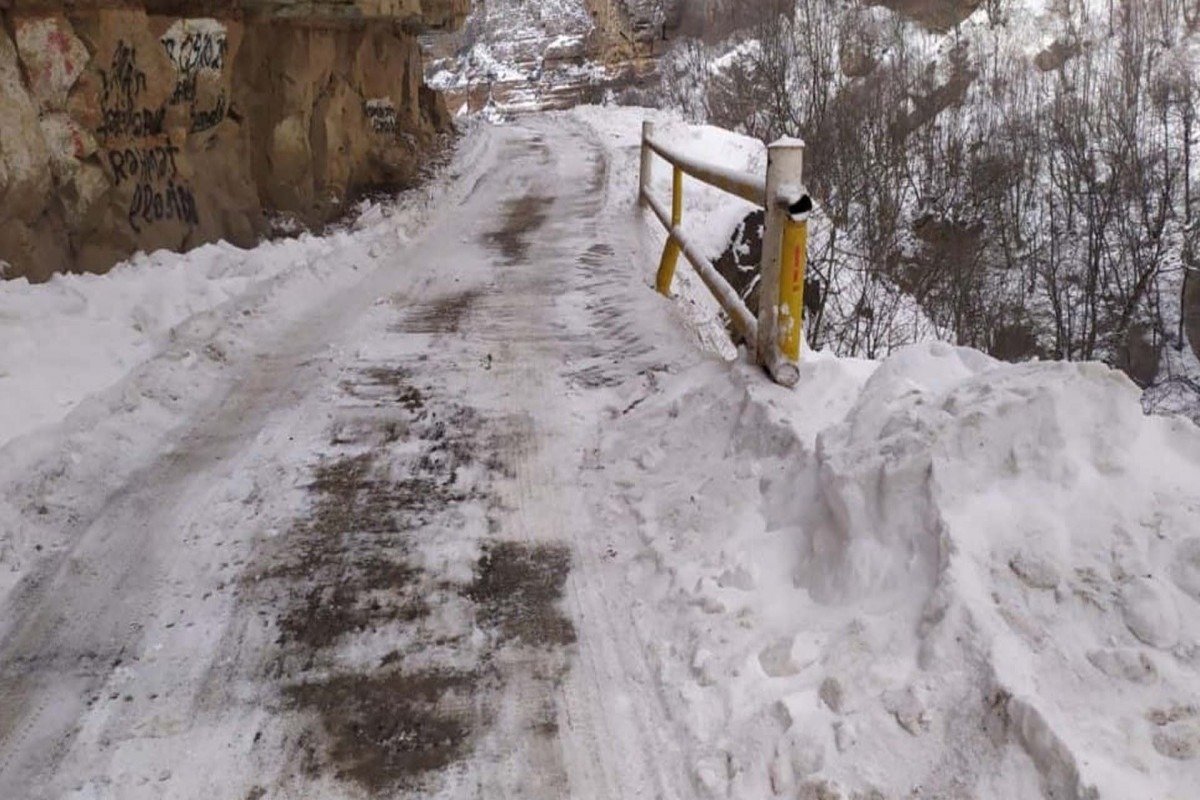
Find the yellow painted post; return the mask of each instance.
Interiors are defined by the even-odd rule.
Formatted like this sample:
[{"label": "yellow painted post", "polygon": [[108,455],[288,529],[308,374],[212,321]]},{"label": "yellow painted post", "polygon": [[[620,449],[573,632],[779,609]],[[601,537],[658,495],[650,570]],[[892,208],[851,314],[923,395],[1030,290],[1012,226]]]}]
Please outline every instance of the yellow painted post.
[{"label": "yellow painted post", "polygon": [[796,359],[784,354],[785,326],[783,317],[787,310],[783,293],[783,280],[791,265],[785,263],[784,237],[793,215],[790,208],[802,195],[803,142],[797,139],[782,139],[768,146],[765,204],[766,216],[764,227],[763,250],[759,288],[758,330],[756,361],[767,369],[775,381],[786,386],[794,386],[800,378]]},{"label": "yellow painted post", "polygon": [[807,220],[788,219],[784,228],[780,275],[780,316],[778,328],[780,349],[783,355],[792,362],[799,361],[803,327],[805,275],[807,262]]},{"label": "yellow painted post", "polygon": [[[673,235],[669,232],[656,280],[657,291],[665,296],[669,295],[675,269],[681,250],[680,246]],[[683,190],[683,171],[676,165],[673,172],[672,217],[672,230],[680,225],[682,220]]]}]

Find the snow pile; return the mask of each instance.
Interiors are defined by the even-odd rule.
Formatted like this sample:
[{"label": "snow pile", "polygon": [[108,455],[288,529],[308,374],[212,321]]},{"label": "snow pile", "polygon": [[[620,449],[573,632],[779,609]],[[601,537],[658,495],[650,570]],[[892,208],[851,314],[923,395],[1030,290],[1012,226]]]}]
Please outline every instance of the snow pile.
[{"label": "snow pile", "polygon": [[[1200,710],[1194,707],[1200,635],[1200,431],[1185,420],[1143,417],[1136,388],[1118,373],[1096,364],[1002,365],[974,351],[932,345],[902,352],[879,367],[844,422],[820,434],[816,446],[816,499],[802,531],[808,551],[796,577],[817,602],[897,608],[920,602],[913,645],[880,649],[904,663],[905,680],[880,679],[861,658],[839,677],[845,694],[882,689],[875,724],[890,713],[904,732],[881,738],[881,754],[904,755],[904,762],[932,771],[928,738],[934,738],[938,760],[967,748],[979,781],[1036,767],[1043,791],[1054,796],[1179,797],[1200,778],[1200,762],[1183,771],[1178,760],[1200,757]],[[945,777],[962,780],[972,765],[965,762]]]},{"label": "snow pile", "polygon": [[[175,340],[180,323],[267,291],[275,280],[300,276],[318,279],[317,293],[325,290],[324,281],[336,273],[354,277],[353,262],[365,263],[383,248],[374,241],[391,233],[380,206],[369,204],[360,209],[355,231],[337,231],[324,238],[305,233],[298,238],[266,242],[248,251],[224,242],[202,246],[185,254],[163,251],[137,255],[103,275],[57,275],[45,284],[31,285],[24,278],[0,283],[0,448],[16,437],[62,420],[81,400],[116,383],[138,365],[158,354]],[[331,259],[330,254],[351,252],[349,258]]]},{"label": "snow pile", "polygon": [[637,622],[646,639],[670,643],[660,650],[661,680],[696,735],[695,779],[711,797],[928,797],[1185,798],[1200,782],[1200,535],[1200,430],[1184,419],[1142,416],[1137,388],[1119,373],[1097,364],[1003,364],[975,351],[936,343],[914,346],[878,364],[811,354],[795,393],[779,390],[743,364],[678,377],[674,388],[632,413],[642,423],[612,447],[647,484],[630,499],[629,517],[643,548],[630,571],[631,588],[674,613]]},{"label": "snow pile", "polygon": [[295,243],[263,246],[255,258],[247,258],[247,252],[223,243],[205,246],[184,257],[163,251],[150,255],[140,254],[106,275],[58,275],[44,285],[31,285],[24,279],[0,283],[0,421],[0,446],[20,433],[61,420],[80,399],[111,384],[164,346],[176,323],[244,293],[253,282],[273,276],[297,260]]}]

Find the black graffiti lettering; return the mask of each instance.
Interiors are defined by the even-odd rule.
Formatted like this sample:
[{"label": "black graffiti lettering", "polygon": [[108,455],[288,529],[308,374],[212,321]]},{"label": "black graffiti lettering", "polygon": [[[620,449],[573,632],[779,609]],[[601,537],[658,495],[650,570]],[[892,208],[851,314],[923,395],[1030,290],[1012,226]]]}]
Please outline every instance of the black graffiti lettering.
[{"label": "black graffiti lettering", "polygon": [[364,103],[364,113],[373,131],[382,134],[394,135],[398,131],[397,114],[395,107],[388,101],[370,100]]},{"label": "black graffiti lettering", "polygon": [[147,87],[147,76],[138,68],[136,49],[118,41],[107,69],[98,70],[101,80],[101,95],[100,99],[101,121],[96,133],[102,138],[121,137],[145,137],[161,135],[164,131],[165,109],[149,109],[139,104],[139,98]]},{"label": "black graffiti lettering", "polygon": [[197,96],[197,77],[194,73],[189,75],[181,75],[176,84],[169,102],[170,105],[178,105],[195,101]]},{"label": "black graffiti lettering", "polygon": [[114,176],[116,184],[120,185],[126,178],[124,153],[119,150],[114,150],[107,153],[111,170]]},{"label": "black graffiti lettering", "polygon": [[170,183],[167,188],[165,199],[165,211],[167,219],[183,219],[183,215],[180,211],[179,198],[178,193],[174,184]]},{"label": "black graffiti lettering", "polygon": [[102,137],[120,136],[145,137],[162,135],[165,129],[165,109],[154,110],[142,108],[137,110],[113,109],[103,109],[103,117],[101,125],[97,130]]},{"label": "black graffiti lettering", "polygon": [[152,183],[139,183],[135,188],[128,210],[128,221],[131,228],[137,233],[141,233],[145,225],[172,219],[177,219],[191,226],[199,224],[199,217],[194,195],[188,187],[169,180],[163,188],[156,188]]},{"label": "black graffiti lettering", "polygon": [[102,85],[102,106],[116,108],[133,109],[136,97],[146,88],[147,82],[146,76],[137,66],[136,49],[125,44],[123,40],[118,40],[108,70],[100,70]]},{"label": "black graffiti lettering", "polygon": [[140,212],[144,202],[143,197],[143,185],[139,184],[135,188],[133,196],[131,200],[128,212],[128,219],[130,227],[137,233],[141,233],[142,229],[137,222],[137,217]]},{"label": "black graffiti lettering", "polygon": [[227,100],[223,91],[218,98],[215,106],[210,110],[198,111],[192,105],[192,124],[189,132],[196,133],[206,131],[217,126],[226,118]]},{"label": "black graffiti lettering", "polygon": [[225,33],[186,33],[180,41],[172,36],[163,37],[162,42],[170,59],[184,73],[194,73],[203,69],[218,71],[223,69],[228,50],[228,41]]},{"label": "black graffiti lettering", "polygon": [[225,32],[185,33],[181,39],[170,35],[163,37],[162,43],[169,58],[179,71],[179,76],[168,104],[175,105],[189,104],[191,116],[190,132],[197,133],[216,127],[226,117],[227,101],[223,92],[212,109],[196,110],[198,75],[202,70],[223,71],[228,50],[228,40]]},{"label": "black graffiti lettering", "polygon": [[116,185],[121,185],[127,178],[143,182],[156,182],[178,175],[178,166],[175,158],[180,148],[167,144],[144,147],[131,147],[108,151],[108,160]]}]

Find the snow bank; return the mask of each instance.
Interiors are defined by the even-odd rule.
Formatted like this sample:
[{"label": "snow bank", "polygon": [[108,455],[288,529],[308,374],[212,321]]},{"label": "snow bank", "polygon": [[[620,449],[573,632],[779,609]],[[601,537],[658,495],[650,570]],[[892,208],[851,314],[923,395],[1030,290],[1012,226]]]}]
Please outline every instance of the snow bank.
[{"label": "snow bank", "polygon": [[660,662],[662,680],[697,734],[696,780],[712,797],[928,797],[1185,798],[1200,781],[1200,513],[1200,431],[1186,419],[1143,416],[1136,386],[1101,364],[1003,364],[973,350],[933,344],[911,347],[880,363],[811,357],[794,394],[772,387],[747,365],[679,378],[676,388],[634,411],[643,424],[611,448],[637,463],[671,464],[632,506],[650,570],[635,572],[631,582],[675,613],[639,622],[646,637],[671,643]]},{"label": "snow bank", "polygon": [[298,248],[291,242],[259,248],[258,258],[247,258],[247,253],[227,244],[207,245],[185,256],[164,252],[137,256],[106,275],[58,275],[46,284],[31,285],[23,279],[0,283],[0,446],[16,436],[62,419],[81,399],[115,382],[134,366],[156,353],[171,336],[171,329],[181,321],[243,293],[251,283],[277,274],[296,260]]},{"label": "snow bank", "polygon": [[[48,283],[31,285],[24,278],[0,283],[0,448],[14,438],[61,421],[85,398],[115,384],[131,370],[161,352],[175,339],[177,327],[183,322],[248,296],[277,278],[299,273],[325,277],[339,271],[353,276],[353,259],[328,257],[356,242],[354,233],[342,230],[324,238],[305,234],[297,238],[264,243],[248,251],[224,242],[202,246],[185,254],[164,251],[137,255],[103,275],[56,275]],[[360,209],[357,230],[375,229],[357,238],[364,251],[380,233],[383,212],[379,206],[367,205]]]},{"label": "snow bank", "polygon": [[[817,511],[804,528],[807,555],[798,580],[819,601],[844,604],[873,599],[921,598],[914,673],[901,690],[918,718],[919,739],[931,732],[943,752],[963,747],[962,733],[934,723],[978,719],[977,747],[1015,746],[1034,763],[1044,790],[1056,797],[1182,797],[1200,783],[1200,763],[1183,770],[1178,758],[1200,756],[1200,715],[1190,701],[1200,681],[1196,659],[1200,638],[1200,565],[1200,431],[1182,419],[1143,417],[1137,389],[1119,373],[1097,364],[1003,365],[973,351],[933,345],[905,351],[881,365],[844,421],[817,437]],[[845,675],[847,688],[864,680]]]}]

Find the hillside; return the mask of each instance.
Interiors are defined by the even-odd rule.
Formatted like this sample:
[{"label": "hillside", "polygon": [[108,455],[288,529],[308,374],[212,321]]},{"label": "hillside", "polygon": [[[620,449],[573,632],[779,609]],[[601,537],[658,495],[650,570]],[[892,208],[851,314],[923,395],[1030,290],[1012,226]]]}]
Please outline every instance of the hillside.
[{"label": "hillside", "polygon": [[[808,334],[814,345],[850,355],[877,356],[914,341],[934,338],[976,347],[1004,359],[1101,359],[1124,370],[1147,389],[1150,407],[1195,408],[1200,385],[1194,331],[1200,293],[1193,275],[1200,268],[1198,78],[1200,74],[1200,10],[1192,3],[1049,3],[1006,0],[989,3],[884,3],[889,8],[802,0],[777,17],[767,1],[756,18],[724,38],[677,42],[663,62],[665,104],[690,116],[769,141],[785,133],[805,138],[807,179],[822,213],[814,234],[811,266],[822,288],[821,310],[810,321]],[[918,303],[924,319],[913,325],[908,301]]]}]

